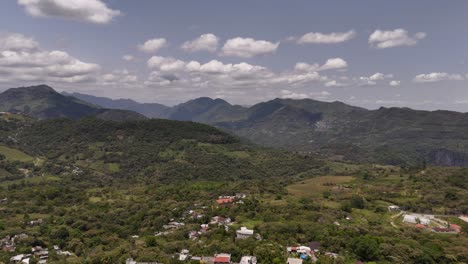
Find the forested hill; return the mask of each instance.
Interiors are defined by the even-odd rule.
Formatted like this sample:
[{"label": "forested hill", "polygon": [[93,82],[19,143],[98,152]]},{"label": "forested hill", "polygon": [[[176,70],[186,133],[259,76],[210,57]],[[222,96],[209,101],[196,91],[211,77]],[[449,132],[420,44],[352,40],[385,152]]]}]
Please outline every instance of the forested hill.
[{"label": "forested hill", "polygon": [[90,116],[94,116],[105,119],[116,120],[139,119],[146,119],[143,115],[133,111],[108,109],[80,100],[76,98],[62,95],[47,85],[39,85],[28,87],[12,88],[0,93],[0,111],[8,112],[21,113],[40,119],[55,118],[63,117],[75,119]]},{"label": "forested hill", "polygon": [[[210,124],[228,131],[262,145],[296,151],[311,152],[330,157],[360,162],[419,165],[424,163],[445,166],[468,166],[468,114],[449,111],[422,111],[405,108],[381,108],[377,110],[369,110],[345,104],[341,102],[323,102],[310,99],[295,100],[291,99],[276,99],[247,107],[232,105],[223,100],[201,97],[178,105],[157,114],[161,117],[178,120],[188,120]],[[97,103],[91,96],[80,98]]]},{"label": "forested hill", "polygon": [[108,175],[119,177],[144,177],[162,181],[204,179],[209,180],[261,179],[267,177],[286,177],[314,168],[321,163],[314,159],[279,151],[270,150],[243,144],[237,138],[210,126],[197,123],[154,119],[150,120],[117,122],[91,118],[85,118],[80,120],[60,119],[53,119],[28,123],[9,132],[9,136],[5,135],[2,139],[8,146],[20,149],[31,155],[44,157],[51,160],[72,164]]}]

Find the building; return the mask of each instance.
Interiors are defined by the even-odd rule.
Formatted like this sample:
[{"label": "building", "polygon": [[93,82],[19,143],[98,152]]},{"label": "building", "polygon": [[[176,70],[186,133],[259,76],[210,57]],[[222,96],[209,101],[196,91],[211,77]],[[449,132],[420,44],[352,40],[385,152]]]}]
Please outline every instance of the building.
[{"label": "building", "polygon": [[219,254],[215,254],[214,259],[214,264],[230,264],[231,262],[231,254],[223,253]]},{"label": "building", "polygon": [[408,214],[405,214],[403,220],[403,222],[415,224],[429,225],[431,221],[434,217],[430,215],[409,214]]},{"label": "building", "polygon": [[126,260],[126,264],[161,264],[157,262],[138,262],[133,260],[133,258],[129,258]]},{"label": "building", "polygon": [[231,224],[232,222],[231,218],[227,217],[215,216],[211,218],[210,224],[227,225]]},{"label": "building", "polygon": [[256,264],[257,262],[257,260],[255,256],[243,256],[241,259],[240,263],[238,264]]},{"label": "building", "polygon": [[287,260],[287,264],[302,264],[303,262],[303,260],[298,258],[288,258]]},{"label": "building", "polygon": [[390,212],[401,211],[400,207],[396,205],[391,205],[389,206],[388,207],[388,211]]},{"label": "building", "polygon": [[240,229],[236,231],[237,236],[235,236],[239,239],[245,239],[250,237],[254,235],[254,230],[251,230],[245,227],[241,227]]}]

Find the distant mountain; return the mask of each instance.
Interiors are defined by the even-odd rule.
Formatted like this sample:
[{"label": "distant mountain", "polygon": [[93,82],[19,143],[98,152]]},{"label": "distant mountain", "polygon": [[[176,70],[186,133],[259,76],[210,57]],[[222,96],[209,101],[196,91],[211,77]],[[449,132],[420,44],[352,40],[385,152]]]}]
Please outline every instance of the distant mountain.
[{"label": "distant mountain", "polygon": [[62,95],[47,85],[15,88],[9,89],[0,94],[0,111],[11,112],[19,112],[39,119],[58,118],[63,117],[75,119],[87,116],[95,116],[104,119],[116,120],[137,119],[144,119],[147,117],[135,112],[110,109],[103,108],[78,99],[74,97]]},{"label": "distant mountain", "polygon": [[135,101],[128,99],[119,99],[115,100],[104,97],[99,97],[85,94],[77,93],[68,93],[64,92],[61,94],[68,96],[72,96],[86,102],[106,108],[111,109],[117,109],[128,110],[136,112],[144,115],[151,118],[163,118],[167,115],[167,111],[169,111],[170,107],[161,104],[153,103],[139,103]]},{"label": "distant mountain", "polygon": [[405,108],[381,108],[377,110],[370,110],[345,104],[341,102],[323,102],[310,99],[295,100],[291,99],[276,99],[247,107],[232,105],[221,99],[202,97],[163,110],[158,116],[169,119],[194,121],[213,125],[236,134],[258,144],[295,151],[316,153],[339,159],[373,163],[421,165],[427,163],[446,166],[468,166],[468,114],[448,111],[422,111]]}]

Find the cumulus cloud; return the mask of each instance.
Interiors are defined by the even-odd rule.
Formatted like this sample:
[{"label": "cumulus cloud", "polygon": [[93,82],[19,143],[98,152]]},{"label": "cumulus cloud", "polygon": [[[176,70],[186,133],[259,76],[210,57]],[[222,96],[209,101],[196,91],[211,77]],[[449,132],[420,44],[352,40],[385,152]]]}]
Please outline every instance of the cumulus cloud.
[{"label": "cumulus cloud", "polygon": [[393,78],[393,74],[385,74],[378,72],[368,76],[363,76],[359,77],[359,84],[364,85],[376,85],[377,83],[377,81],[385,80],[386,79]]},{"label": "cumulus cloud", "polygon": [[350,30],[346,32],[334,32],[326,34],[325,33],[315,32],[310,32],[305,34],[297,39],[297,43],[300,44],[335,44],[345,42],[349,40],[350,40],[356,36],[356,32],[354,30]]},{"label": "cumulus cloud", "polygon": [[413,81],[417,83],[427,83],[443,81],[454,80],[462,80],[464,79],[462,75],[458,74],[451,74],[444,72],[432,72],[434,73],[422,74],[418,75],[414,77]]},{"label": "cumulus cloud", "polygon": [[202,51],[215,52],[217,49],[219,40],[217,36],[211,33],[207,33],[209,34],[204,34],[193,40],[183,43],[181,47],[184,50],[188,52],[193,52]]},{"label": "cumulus cloud", "polygon": [[312,98],[318,100],[327,100],[331,94],[327,91],[313,92],[308,93],[291,91],[291,90],[284,89],[280,91],[280,97],[282,98],[295,99],[301,99]]},{"label": "cumulus cloud", "polygon": [[138,77],[134,74],[130,73],[128,70],[124,69],[125,70],[116,70],[111,73],[103,74],[101,77],[100,84],[107,85],[117,85],[121,86],[135,83],[138,81]]},{"label": "cumulus cloud", "polygon": [[281,98],[296,99],[302,99],[309,98],[309,96],[305,93],[299,93],[293,92],[289,90],[281,90],[280,95],[281,93]]},{"label": "cumulus cloud", "polygon": [[39,45],[37,41],[30,37],[26,37],[22,34],[12,33],[13,34],[9,34],[2,36],[4,37],[0,36],[0,50],[22,51],[29,51],[38,49]]},{"label": "cumulus cloud", "polygon": [[149,53],[153,53],[167,46],[168,44],[166,39],[164,38],[156,38],[148,40],[142,44],[139,44],[138,47],[141,51]]},{"label": "cumulus cloud", "polygon": [[27,13],[36,17],[55,17],[76,20],[99,24],[105,24],[110,22],[115,17],[122,13],[118,10],[109,9],[105,3],[100,0],[18,0],[18,4],[24,7]]},{"label": "cumulus cloud", "polygon": [[[0,37],[0,74],[2,82],[45,82],[45,81],[66,83],[85,82],[94,80],[96,75],[100,70],[100,66],[97,64],[84,62],[70,55],[66,52],[56,50],[48,51],[40,49],[39,44],[32,38],[26,37],[20,34],[15,33]],[[18,41],[19,40],[24,40],[24,42]]]},{"label": "cumulus cloud", "polygon": [[227,40],[222,49],[222,55],[227,56],[234,56],[246,58],[249,58],[254,56],[275,53],[278,48],[280,43],[278,42],[275,43],[263,40],[256,40],[252,38],[245,38],[238,37],[231,39]]},{"label": "cumulus cloud", "polygon": [[399,86],[400,85],[400,81],[398,80],[393,80],[389,82],[389,85],[392,86]]},{"label": "cumulus cloud", "polygon": [[382,49],[395,47],[402,46],[415,46],[418,42],[426,37],[426,33],[422,32],[418,32],[411,36],[409,34],[407,30],[399,28],[401,29],[396,29],[392,31],[387,31],[377,30],[372,33],[369,37],[368,43],[369,41],[370,46],[378,49]]},{"label": "cumulus cloud", "polygon": [[300,71],[306,72],[319,71],[329,70],[336,69],[344,69],[348,67],[347,63],[344,59],[340,58],[330,58],[322,65],[317,64],[319,63],[310,64],[303,62],[296,63],[295,68],[295,70]]},{"label": "cumulus cloud", "polygon": [[126,61],[133,61],[135,59],[133,55],[127,55],[129,54],[122,56],[122,59]]},{"label": "cumulus cloud", "polygon": [[336,80],[331,80],[329,81],[328,81],[324,84],[326,88],[327,87],[339,87],[346,86],[346,84],[344,83],[342,83]]}]

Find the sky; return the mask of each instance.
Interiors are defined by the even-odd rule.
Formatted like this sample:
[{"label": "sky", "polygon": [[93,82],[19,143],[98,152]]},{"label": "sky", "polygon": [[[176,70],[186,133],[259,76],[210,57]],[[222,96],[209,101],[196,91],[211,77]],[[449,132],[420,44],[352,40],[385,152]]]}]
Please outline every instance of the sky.
[{"label": "sky", "polygon": [[47,84],[59,91],[76,92],[112,98],[129,98],[141,102],[154,102],[173,105],[202,96],[224,99],[233,104],[249,105],[276,98],[310,98],[323,101],[339,101],[372,109],[382,107],[406,107],[431,110],[442,109],[468,112],[468,1],[460,0],[446,1],[414,0],[309,1],[305,0],[286,1],[270,0],[242,1],[196,0],[187,1],[119,0],[6,0],[0,2],[0,90],[22,86]]}]

